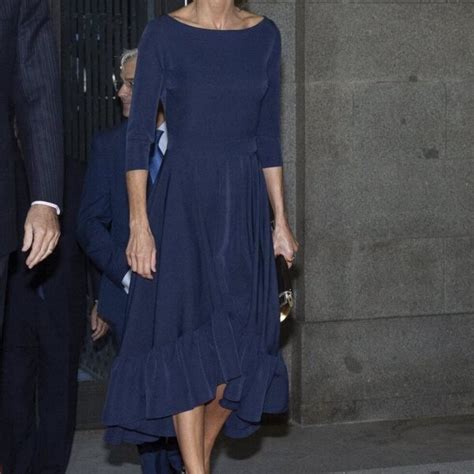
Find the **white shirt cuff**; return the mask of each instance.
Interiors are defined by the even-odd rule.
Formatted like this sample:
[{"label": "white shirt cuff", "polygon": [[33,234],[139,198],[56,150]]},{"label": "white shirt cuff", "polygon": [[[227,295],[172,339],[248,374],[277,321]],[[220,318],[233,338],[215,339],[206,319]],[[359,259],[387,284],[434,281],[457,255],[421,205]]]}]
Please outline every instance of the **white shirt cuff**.
[{"label": "white shirt cuff", "polygon": [[56,209],[57,215],[60,215],[60,208],[56,204],[45,201],[35,201],[31,203],[32,207],[34,205],[45,205],[53,208]]},{"label": "white shirt cuff", "polygon": [[132,271],[130,269],[125,275],[121,282],[125,292],[128,294],[129,292]]}]

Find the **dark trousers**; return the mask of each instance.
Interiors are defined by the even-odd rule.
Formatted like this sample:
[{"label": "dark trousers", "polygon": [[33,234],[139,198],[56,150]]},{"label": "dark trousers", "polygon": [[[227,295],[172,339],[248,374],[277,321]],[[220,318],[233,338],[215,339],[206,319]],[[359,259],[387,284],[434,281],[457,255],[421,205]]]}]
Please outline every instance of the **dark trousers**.
[{"label": "dark trousers", "polygon": [[54,314],[44,300],[34,289],[9,283],[4,331],[0,402],[1,412],[9,427],[10,450],[4,463],[8,474],[54,474],[65,473],[71,449],[74,429],[77,394],[77,373],[82,335],[73,324],[64,323],[70,316],[66,314]]},{"label": "dark trousers", "polygon": [[4,316],[5,295],[6,291],[6,287],[8,271],[8,265],[9,255],[5,255],[0,257],[0,340],[1,342],[2,335]]},{"label": "dark trousers", "polygon": [[[1,343],[3,330],[5,295],[6,291],[7,275],[9,255],[0,257],[0,354],[1,352]],[[3,416],[2,412],[0,410],[0,472],[4,472],[7,470],[2,468],[10,449],[10,439],[2,435],[9,433],[7,421]],[[0,385],[0,394],[2,390],[1,382]],[[1,355],[0,357],[0,365],[1,363]]]}]

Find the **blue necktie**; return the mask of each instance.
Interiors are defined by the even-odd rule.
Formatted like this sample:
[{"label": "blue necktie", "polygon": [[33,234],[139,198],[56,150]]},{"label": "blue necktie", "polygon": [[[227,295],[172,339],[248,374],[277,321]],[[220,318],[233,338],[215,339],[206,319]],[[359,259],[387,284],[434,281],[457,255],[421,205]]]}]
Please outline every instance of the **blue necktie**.
[{"label": "blue necktie", "polygon": [[152,183],[154,183],[157,177],[163,158],[163,156],[159,146],[159,142],[161,137],[164,132],[161,130],[157,129],[155,135],[155,142],[152,148],[150,156],[149,171],[149,175]]}]

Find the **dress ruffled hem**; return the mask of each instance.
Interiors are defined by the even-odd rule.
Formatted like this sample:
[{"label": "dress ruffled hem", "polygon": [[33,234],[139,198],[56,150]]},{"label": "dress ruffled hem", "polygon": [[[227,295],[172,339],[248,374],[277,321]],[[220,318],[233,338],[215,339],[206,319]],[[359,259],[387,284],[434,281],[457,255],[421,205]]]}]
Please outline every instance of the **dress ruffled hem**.
[{"label": "dress ruffled hem", "polygon": [[224,427],[224,432],[228,437],[239,438],[249,436],[258,429],[263,413],[284,413],[288,406],[288,377],[286,367],[280,353],[272,354],[258,350],[258,338],[254,335],[242,337],[244,344],[238,350],[234,340],[233,331],[228,318],[220,319],[219,327],[215,328],[216,318],[211,318],[210,322],[189,333],[182,334],[176,341],[137,355],[118,356],[113,365],[110,376],[108,394],[102,421],[108,426],[105,438],[109,444],[131,443],[136,444],[152,441],[164,436],[176,436],[171,415],[189,410],[214,399],[217,385],[227,384],[221,406],[233,410]]}]

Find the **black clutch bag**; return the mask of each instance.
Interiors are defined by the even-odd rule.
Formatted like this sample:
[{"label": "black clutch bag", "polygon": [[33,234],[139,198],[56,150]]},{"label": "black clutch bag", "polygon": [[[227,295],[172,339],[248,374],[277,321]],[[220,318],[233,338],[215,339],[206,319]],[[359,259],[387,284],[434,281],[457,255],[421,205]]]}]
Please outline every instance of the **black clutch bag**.
[{"label": "black clutch bag", "polygon": [[[277,278],[280,310],[280,322],[285,321],[294,305],[294,296],[291,281],[290,270],[283,255],[279,255],[275,257]],[[271,217],[271,226],[274,230],[274,217],[272,208],[269,202],[270,215]]]},{"label": "black clutch bag", "polygon": [[290,274],[290,270],[285,259],[282,255],[279,255],[275,258],[277,275],[280,310],[280,322],[283,322],[289,315],[294,305],[294,300]]}]

